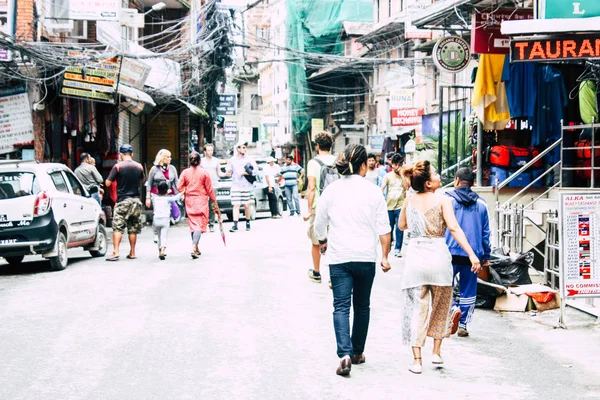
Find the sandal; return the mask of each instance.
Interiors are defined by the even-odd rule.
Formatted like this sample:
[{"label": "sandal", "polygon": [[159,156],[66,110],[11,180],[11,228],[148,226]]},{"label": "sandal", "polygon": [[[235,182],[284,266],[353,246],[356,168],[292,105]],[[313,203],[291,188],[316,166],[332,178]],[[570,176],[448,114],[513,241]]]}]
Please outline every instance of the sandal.
[{"label": "sandal", "polygon": [[110,255],[112,256],[105,259],[105,260],[110,262],[114,262],[119,261],[119,255]]},{"label": "sandal", "polygon": [[132,260],[137,259],[137,257],[128,255],[127,254],[126,258]]}]

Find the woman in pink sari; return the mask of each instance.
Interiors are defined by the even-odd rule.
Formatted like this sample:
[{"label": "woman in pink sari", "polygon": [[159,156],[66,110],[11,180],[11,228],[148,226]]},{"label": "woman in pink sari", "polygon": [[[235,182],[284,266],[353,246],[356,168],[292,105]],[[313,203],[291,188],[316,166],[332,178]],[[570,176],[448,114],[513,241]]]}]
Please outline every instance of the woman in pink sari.
[{"label": "woman in pink sari", "polygon": [[217,203],[215,194],[212,185],[209,173],[200,166],[200,154],[196,152],[189,155],[189,161],[190,167],[184,170],[180,175],[177,190],[185,195],[185,204],[193,245],[191,255],[192,259],[197,259],[201,253],[198,246],[202,233],[206,232],[209,215],[209,198],[213,201],[215,215],[216,213],[220,219],[221,215]]}]

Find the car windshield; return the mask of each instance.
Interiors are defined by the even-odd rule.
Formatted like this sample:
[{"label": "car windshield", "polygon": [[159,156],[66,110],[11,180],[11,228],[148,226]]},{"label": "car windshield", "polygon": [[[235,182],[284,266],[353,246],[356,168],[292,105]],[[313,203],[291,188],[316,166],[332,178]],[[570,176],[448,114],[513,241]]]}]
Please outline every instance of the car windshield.
[{"label": "car windshield", "polygon": [[0,199],[9,199],[37,194],[39,188],[34,174],[30,172],[0,172]]}]

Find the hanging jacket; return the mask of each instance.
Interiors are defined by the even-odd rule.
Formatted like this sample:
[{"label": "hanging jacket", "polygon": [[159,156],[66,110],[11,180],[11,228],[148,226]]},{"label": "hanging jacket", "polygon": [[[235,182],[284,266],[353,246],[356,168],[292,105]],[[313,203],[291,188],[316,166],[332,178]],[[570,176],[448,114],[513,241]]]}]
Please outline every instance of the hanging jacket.
[{"label": "hanging jacket", "polygon": [[532,123],[533,127],[532,136],[532,146],[547,146],[549,142],[557,140],[561,135],[561,121],[564,116],[564,108],[567,104],[568,100],[567,93],[561,72],[557,69],[549,65],[544,65],[540,67],[538,75],[538,89],[536,109],[536,113]]},{"label": "hanging jacket", "polygon": [[[451,197],[455,215],[458,222],[465,234],[469,243],[476,255],[481,260],[489,260],[491,251],[490,242],[490,231],[488,210],[486,202],[476,193],[472,191],[470,187],[461,186],[452,191],[445,193]],[[461,247],[448,230],[446,230],[445,237],[450,253],[454,256],[468,257],[467,253]]]},{"label": "hanging jacket", "polygon": [[497,54],[483,54],[480,58],[478,69],[475,82],[471,104],[477,116],[483,124],[484,130],[504,129],[510,120],[510,115],[505,83],[502,80],[502,73],[504,66],[505,55]]},{"label": "hanging jacket", "polygon": [[586,124],[590,124],[593,122],[598,123],[597,85],[593,81],[589,80],[585,80],[580,83],[579,88],[579,100],[580,112],[581,120]]}]

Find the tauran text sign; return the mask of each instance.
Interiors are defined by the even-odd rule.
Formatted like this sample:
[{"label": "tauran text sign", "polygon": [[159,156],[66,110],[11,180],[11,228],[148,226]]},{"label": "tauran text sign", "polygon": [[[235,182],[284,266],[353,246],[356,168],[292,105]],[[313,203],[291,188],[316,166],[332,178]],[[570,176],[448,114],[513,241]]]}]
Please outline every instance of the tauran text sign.
[{"label": "tauran text sign", "polygon": [[600,58],[600,35],[595,36],[587,35],[572,35],[561,37],[553,37],[542,39],[511,40],[511,62],[532,61],[543,61],[562,60],[579,59]]}]

